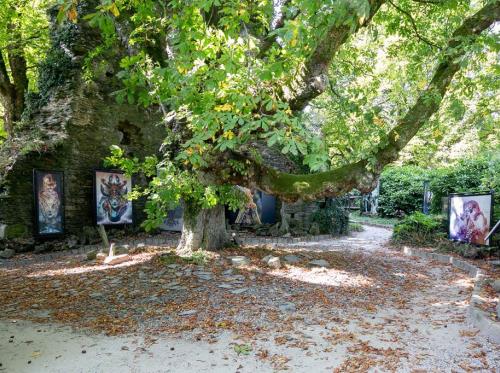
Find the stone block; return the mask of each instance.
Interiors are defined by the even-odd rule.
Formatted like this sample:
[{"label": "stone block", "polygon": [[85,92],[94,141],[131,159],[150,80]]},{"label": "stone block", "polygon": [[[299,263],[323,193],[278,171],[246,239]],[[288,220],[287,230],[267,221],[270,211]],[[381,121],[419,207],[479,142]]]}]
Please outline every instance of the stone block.
[{"label": "stone block", "polygon": [[236,267],[245,266],[250,264],[250,260],[247,257],[243,256],[234,256],[229,258],[231,260],[231,264]]},{"label": "stone block", "polygon": [[[491,286],[492,286],[494,290],[498,293],[500,293],[500,279],[498,279],[494,281]],[[500,306],[500,301],[499,304]]]},{"label": "stone block", "polygon": [[268,260],[267,264],[269,267],[277,269],[281,267],[281,263],[279,258],[277,257],[273,257]]},{"label": "stone block", "polygon": [[327,261],[322,259],[317,259],[319,260],[313,260],[308,263],[312,266],[318,267],[322,267],[325,268],[330,266],[328,262]]},{"label": "stone block", "polygon": [[12,258],[15,254],[15,251],[12,249],[7,248],[6,250],[0,251],[0,258],[4,259],[8,259]]},{"label": "stone block", "polygon": [[121,254],[123,255],[110,256],[105,258],[104,263],[105,264],[110,265],[114,265],[122,263],[127,261],[130,260],[130,256],[127,254]]},{"label": "stone block", "polygon": [[268,255],[261,260],[268,266],[272,268],[279,268],[281,267],[281,263],[279,257],[277,257],[270,255]]}]

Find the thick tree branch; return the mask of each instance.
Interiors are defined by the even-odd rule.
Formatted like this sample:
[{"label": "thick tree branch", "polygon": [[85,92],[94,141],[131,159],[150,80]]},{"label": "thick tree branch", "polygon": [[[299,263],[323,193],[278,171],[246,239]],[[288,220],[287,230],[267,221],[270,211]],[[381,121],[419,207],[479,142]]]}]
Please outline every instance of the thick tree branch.
[{"label": "thick tree branch", "polygon": [[4,51],[0,50],[0,101],[2,104],[4,111],[4,128],[8,136],[12,135],[13,128],[12,128],[14,108],[15,91],[14,86],[11,82],[8,74],[5,62],[3,55]]},{"label": "thick tree branch", "polygon": [[21,39],[20,34],[13,24],[9,24],[8,28],[17,41],[19,42],[10,44],[7,48],[7,51],[12,78],[16,97],[15,98],[15,112],[14,114],[15,120],[19,120],[24,109],[24,96],[28,87],[27,66],[23,46],[20,42]]},{"label": "thick tree branch", "polygon": [[384,166],[397,159],[399,151],[414,137],[419,130],[439,108],[442,100],[454,76],[460,69],[460,61],[467,52],[467,47],[478,35],[500,19],[500,0],[498,0],[485,6],[478,12],[467,19],[463,23],[453,34],[441,56],[441,60],[427,89],[422,92],[415,104],[388,135],[388,139],[374,153],[373,161],[363,160],[331,171],[312,174],[296,175],[277,171],[257,159],[250,149],[238,155],[244,159],[251,160],[252,165],[247,176],[235,178],[235,182],[258,188],[266,192],[277,196],[286,201],[294,201],[299,199],[312,200],[327,196],[339,196],[355,188],[364,191],[369,191],[374,187],[377,179]]},{"label": "thick tree branch", "polygon": [[328,78],[327,76],[328,68],[335,54],[343,43],[344,44],[350,35],[354,33],[362,27],[368,25],[385,0],[370,0],[370,11],[368,16],[364,19],[359,18],[355,19],[356,25],[354,31],[350,25],[338,22],[330,28],[323,38],[318,43],[315,49],[306,63],[304,74],[301,78],[298,85],[301,87],[289,101],[290,107],[295,111],[300,111],[313,99],[325,91],[328,85]]}]

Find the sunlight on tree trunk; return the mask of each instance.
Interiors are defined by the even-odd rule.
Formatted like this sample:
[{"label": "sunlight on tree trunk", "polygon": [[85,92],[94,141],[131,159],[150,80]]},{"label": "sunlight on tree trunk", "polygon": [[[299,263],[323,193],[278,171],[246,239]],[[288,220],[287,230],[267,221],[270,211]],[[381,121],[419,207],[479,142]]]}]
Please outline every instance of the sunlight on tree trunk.
[{"label": "sunlight on tree trunk", "polygon": [[229,241],[229,236],[226,229],[225,220],[225,211],[224,206],[219,205],[211,209],[205,209],[196,211],[192,211],[188,206],[184,206],[184,220],[181,239],[177,247],[176,251],[179,256],[191,256],[193,252],[199,249],[212,250],[220,249],[227,245]]}]

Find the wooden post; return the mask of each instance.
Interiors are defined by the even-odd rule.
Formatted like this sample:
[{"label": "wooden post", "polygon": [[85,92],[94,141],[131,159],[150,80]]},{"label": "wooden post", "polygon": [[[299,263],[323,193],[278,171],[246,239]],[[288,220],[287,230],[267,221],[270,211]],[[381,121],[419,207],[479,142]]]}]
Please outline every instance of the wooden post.
[{"label": "wooden post", "polygon": [[100,224],[99,226],[98,224],[98,231],[101,238],[103,242],[105,248],[108,249],[110,246],[106,231],[105,230],[104,225]]}]

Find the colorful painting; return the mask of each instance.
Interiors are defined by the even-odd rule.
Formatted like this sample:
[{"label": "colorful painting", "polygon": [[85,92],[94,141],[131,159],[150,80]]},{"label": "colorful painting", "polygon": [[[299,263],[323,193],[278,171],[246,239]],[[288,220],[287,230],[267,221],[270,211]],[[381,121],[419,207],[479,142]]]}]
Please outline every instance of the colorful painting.
[{"label": "colorful painting", "polygon": [[236,218],[235,223],[242,225],[258,225],[262,224],[260,218],[262,211],[262,200],[260,194],[256,191],[252,191],[246,187],[236,186],[246,195],[246,203],[244,208],[240,209]]},{"label": "colorful painting", "polygon": [[94,178],[95,212],[96,225],[120,225],[133,223],[133,210],[132,201],[127,200],[127,195],[132,189],[132,184],[131,177],[127,176],[123,173],[118,171],[100,170],[96,170]]},{"label": "colorful painting", "polygon": [[486,194],[454,194],[449,196],[449,238],[453,240],[480,245],[489,245],[489,239],[486,239],[491,226],[491,221],[493,209],[493,195],[490,193]]},{"label": "colorful painting", "polygon": [[34,170],[33,175],[34,183],[35,205],[35,234],[39,236],[63,235],[64,231],[64,205],[63,201],[64,185],[64,179],[63,172],[55,171]]}]

